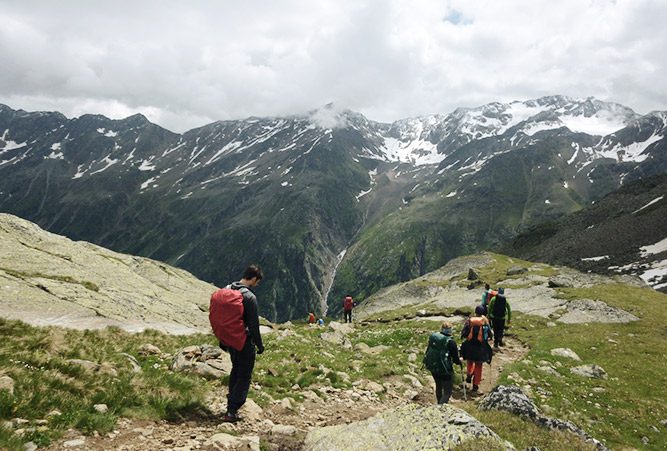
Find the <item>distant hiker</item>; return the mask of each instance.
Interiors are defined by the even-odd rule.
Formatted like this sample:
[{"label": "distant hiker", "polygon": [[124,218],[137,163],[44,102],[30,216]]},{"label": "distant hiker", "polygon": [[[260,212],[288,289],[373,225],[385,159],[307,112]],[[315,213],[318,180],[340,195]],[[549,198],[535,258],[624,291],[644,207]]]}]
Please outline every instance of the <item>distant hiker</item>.
[{"label": "distant hiker", "polygon": [[343,305],[344,309],[344,319],[346,323],[351,323],[352,321],[352,312],[354,305],[353,298],[348,294],[344,299]]},{"label": "distant hiker", "polygon": [[503,341],[505,326],[510,325],[511,319],[511,307],[504,294],[504,288],[499,288],[497,294],[490,300],[489,307],[489,316],[494,332],[494,349],[504,345]]},{"label": "distant hiker", "polygon": [[309,314],[308,323],[311,324],[315,324],[316,322],[316,318],[314,312],[311,311]]},{"label": "distant hiker", "polygon": [[480,304],[475,308],[475,315],[466,320],[460,337],[464,340],[461,346],[461,357],[467,361],[467,370],[466,383],[473,382],[472,391],[477,393],[482,377],[482,369],[483,363],[491,363],[493,352],[488,342],[492,334],[488,319],[483,315],[484,309]]},{"label": "distant hiker", "polygon": [[259,284],[263,276],[262,271],[257,265],[251,265],[245,269],[242,279],[214,292],[211,298],[209,317],[215,334],[219,340],[221,348],[229,352],[232,365],[229,381],[227,400],[227,410],[223,418],[223,422],[236,422],[242,419],[237,413],[246,400],[257,353],[262,355],[264,348],[260,332],[257,300],[255,294],[250,290]]},{"label": "distant hiker", "polygon": [[320,318],[317,321],[318,326],[323,327],[325,323],[324,324],[324,319]]},{"label": "distant hiker", "polygon": [[488,305],[493,296],[497,293],[495,290],[491,289],[490,285],[487,282],[485,285],[485,290],[482,295],[481,304],[484,308],[484,315],[487,315],[488,311]]},{"label": "distant hiker", "polygon": [[449,401],[453,388],[453,377],[454,375],[453,364],[462,365],[461,359],[459,359],[457,346],[454,339],[451,337],[452,331],[450,323],[444,321],[439,332],[432,333],[429,337],[428,344],[423,361],[424,365],[431,373],[434,379],[436,386],[436,398],[438,404],[445,404]]}]

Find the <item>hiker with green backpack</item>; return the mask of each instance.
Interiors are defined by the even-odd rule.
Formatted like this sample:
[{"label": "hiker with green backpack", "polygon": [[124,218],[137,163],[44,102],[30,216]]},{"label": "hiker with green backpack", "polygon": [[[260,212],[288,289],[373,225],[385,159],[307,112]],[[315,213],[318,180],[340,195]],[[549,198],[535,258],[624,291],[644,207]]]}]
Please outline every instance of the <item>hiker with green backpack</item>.
[{"label": "hiker with green backpack", "polygon": [[432,333],[429,337],[428,345],[423,360],[423,364],[431,373],[434,379],[436,387],[436,398],[438,404],[446,404],[451,396],[453,389],[453,377],[454,375],[453,364],[462,365],[458,355],[458,349],[454,339],[451,337],[452,331],[450,323],[445,321],[442,324],[441,332]]}]

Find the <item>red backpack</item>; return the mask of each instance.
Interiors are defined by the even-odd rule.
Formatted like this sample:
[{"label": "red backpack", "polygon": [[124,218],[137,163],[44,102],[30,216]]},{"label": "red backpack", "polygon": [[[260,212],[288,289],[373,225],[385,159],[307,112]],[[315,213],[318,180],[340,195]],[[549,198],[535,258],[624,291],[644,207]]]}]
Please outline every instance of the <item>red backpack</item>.
[{"label": "red backpack", "polygon": [[351,296],[348,296],[344,298],[344,310],[347,311],[352,310],[353,306],[353,300]]},{"label": "red backpack", "polygon": [[215,337],[224,345],[239,351],[243,350],[247,338],[245,324],[243,320],[243,315],[244,311],[242,291],[229,288],[222,288],[213,293],[210,300],[209,318]]}]

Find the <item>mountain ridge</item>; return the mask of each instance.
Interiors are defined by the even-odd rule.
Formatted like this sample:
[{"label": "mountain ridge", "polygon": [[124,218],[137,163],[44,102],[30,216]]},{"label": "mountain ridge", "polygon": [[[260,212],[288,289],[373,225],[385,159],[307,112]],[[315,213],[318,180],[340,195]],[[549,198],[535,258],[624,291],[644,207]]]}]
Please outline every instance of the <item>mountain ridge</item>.
[{"label": "mountain ridge", "polygon": [[[378,288],[439,266],[448,259],[495,245],[535,222],[571,212],[617,188],[622,182],[666,171],[663,115],[653,115],[634,128],[638,115],[628,109],[589,99],[575,102],[561,95],[504,105],[497,103],[465,111],[475,120],[458,122],[453,115],[431,115],[429,120],[387,124],[370,121],[362,115],[330,106],[292,117],[218,121],[178,135],[134,116],[129,123],[92,115],[70,120],[59,114],[15,114],[8,107],[0,109],[0,210],[29,219],[56,233],[94,242],[117,251],[143,255],[177,265],[221,286],[236,276],[249,261],[264,262],[269,278],[259,294],[269,299],[267,317],[282,320],[302,316],[309,310],[337,309],[340,294],[349,291],[363,298]],[[604,124],[621,121],[626,127],[602,138],[569,130],[559,118],[578,118]],[[370,248],[360,249],[360,240],[373,246],[397,251],[365,269],[361,267]],[[504,218],[480,221],[475,205],[479,200],[512,213]],[[510,185],[516,167],[524,167],[523,186],[533,194],[525,197]],[[379,229],[384,228],[385,243],[371,244]],[[461,214],[470,233],[454,228]],[[493,179],[503,173],[506,181]]]}]

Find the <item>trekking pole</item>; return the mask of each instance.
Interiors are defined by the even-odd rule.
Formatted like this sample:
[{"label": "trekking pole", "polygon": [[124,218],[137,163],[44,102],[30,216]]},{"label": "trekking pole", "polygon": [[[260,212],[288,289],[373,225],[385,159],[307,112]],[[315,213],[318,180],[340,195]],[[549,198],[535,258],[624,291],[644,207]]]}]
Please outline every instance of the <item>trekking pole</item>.
[{"label": "trekking pole", "polygon": [[463,389],[464,401],[467,401],[466,388],[465,377],[464,379],[463,372],[463,365],[461,364],[460,366],[462,382]]}]

